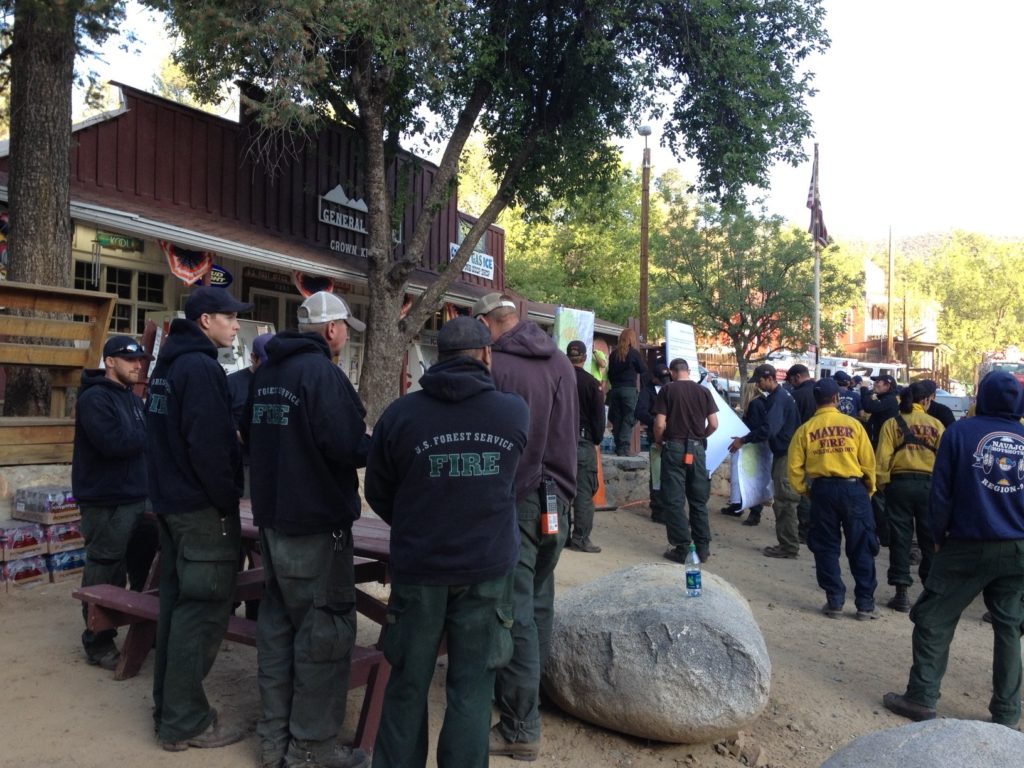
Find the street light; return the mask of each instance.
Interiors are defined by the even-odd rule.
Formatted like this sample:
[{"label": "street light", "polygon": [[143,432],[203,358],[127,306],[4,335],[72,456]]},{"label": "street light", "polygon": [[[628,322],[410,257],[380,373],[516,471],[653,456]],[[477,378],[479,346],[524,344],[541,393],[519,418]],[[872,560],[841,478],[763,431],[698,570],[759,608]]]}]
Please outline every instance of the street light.
[{"label": "street light", "polygon": [[645,125],[638,128],[638,134],[644,137],[644,144],[642,170],[642,185],[640,239],[640,295],[639,302],[640,342],[645,343],[648,330],[648,290],[649,256],[648,248],[649,238],[648,226],[649,218],[650,152],[647,142],[647,137],[651,135],[652,131],[650,126]]}]

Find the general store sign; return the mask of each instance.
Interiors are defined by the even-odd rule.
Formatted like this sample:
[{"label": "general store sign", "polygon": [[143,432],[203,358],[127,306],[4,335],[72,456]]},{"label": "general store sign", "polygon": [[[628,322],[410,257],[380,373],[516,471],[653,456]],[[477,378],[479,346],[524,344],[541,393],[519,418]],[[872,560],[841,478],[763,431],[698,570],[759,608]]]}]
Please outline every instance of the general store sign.
[{"label": "general store sign", "polygon": [[[364,235],[368,234],[365,223],[368,206],[362,198],[354,199],[349,197],[340,183],[325,194],[318,196],[318,220],[329,226],[344,229]],[[367,248],[342,242],[332,239],[330,243],[331,250],[365,257]],[[392,240],[394,244],[401,244],[403,231],[399,228],[392,230]]]}]

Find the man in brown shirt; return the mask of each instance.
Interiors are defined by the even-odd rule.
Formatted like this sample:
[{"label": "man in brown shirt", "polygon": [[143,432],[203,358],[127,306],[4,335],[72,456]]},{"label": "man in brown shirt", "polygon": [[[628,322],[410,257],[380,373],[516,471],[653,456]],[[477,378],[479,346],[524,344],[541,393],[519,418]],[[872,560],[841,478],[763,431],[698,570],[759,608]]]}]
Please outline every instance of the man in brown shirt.
[{"label": "man in brown shirt", "polygon": [[[684,562],[691,541],[695,544],[700,561],[705,561],[710,555],[710,530],[707,506],[710,490],[710,481],[705,462],[706,439],[718,427],[717,408],[710,391],[689,379],[689,367],[686,360],[677,357],[669,365],[673,381],[661,388],[652,411],[655,415],[654,440],[662,449],[661,485],[665,510],[666,529],[670,547],[663,556],[674,562]],[[689,516],[683,515],[687,502],[689,506]]]}]

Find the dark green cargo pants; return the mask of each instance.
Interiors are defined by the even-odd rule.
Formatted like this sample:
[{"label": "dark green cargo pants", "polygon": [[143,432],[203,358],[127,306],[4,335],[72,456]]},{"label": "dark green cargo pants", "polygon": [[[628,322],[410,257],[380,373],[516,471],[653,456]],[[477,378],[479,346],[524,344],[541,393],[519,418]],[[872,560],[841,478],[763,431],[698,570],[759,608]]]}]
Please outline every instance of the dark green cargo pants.
[{"label": "dark green cargo pants", "polygon": [[322,742],[336,738],[344,720],[352,651],[356,634],[356,620],[352,533],[345,531],[336,548],[333,533],[292,536],[261,528],[260,535],[265,573],[265,587],[257,624],[258,680],[263,712],[257,727],[262,755],[284,754],[291,738],[302,741]]},{"label": "dark green cargo pants", "polygon": [[596,447],[590,439],[580,438],[577,444],[577,493],[572,505],[573,513],[572,529],[571,537],[573,541],[582,543],[592,534],[595,509],[593,497],[597,489],[597,464]]},{"label": "dark green cargo pants", "polygon": [[559,498],[558,505],[559,529],[557,534],[540,534],[542,495],[539,491],[518,502],[517,511],[521,542],[519,558],[513,577],[514,622],[512,631],[514,648],[509,664],[497,672],[495,687],[495,698],[500,717],[498,731],[506,741],[521,743],[537,742],[541,736],[541,725],[538,707],[540,676],[549,654],[553,619],[554,571],[568,535],[568,505]]},{"label": "dark green cargo pants", "polygon": [[[127,555],[129,544],[142,516],[144,509],[144,500],[132,503],[113,506],[102,506],[81,502],[81,530],[85,543],[85,563],[81,586],[108,584],[124,587],[127,582]],[[114,628],[96,633],[86,628],[82,635],[82,642],[86,653],[96,653],[112,645],[117,632]],[[88,605],[83,603],[83,618],[87,619]]]},{"label": "dark green cargo pants", "polygon": [[222,519],[218,511],[211,507],[196,511],[159,517],[161,551],[160,602],[154,682],[154,716],[160,741],[180,741],[201,733],[214,718],[203,688],[203,681],[212,667],[227,627],[236,577],[240,546],[240,525],[237,513]]},{"label": "dark green cargo pants", "polygon": [[[663,443],[662,454],[661,483],[668,542],[674,548],[684,554],[692,540],[701,559],[709,553],[711,533],[708,516],[707,503],[710,493],[710,480],[706,469],[705,449],[701,440],[668,440]],[[692,464],[685,464],[685,458],[688,448],[692,456]]]},{"label": "dark green cargo pants", "polygon": [[447,703],[436,752],[438,766],[456,768],[487,768],[491,705],[496,669],[505,665],[512,655],[512,573],[505,577],[473,585],[439,586],[392,584],[388,612],[388,623],[383,642],[384,653],[392,668],[384,698],[382,718],[373,753],[373,768],[410,768],[426,766],[428,747],[428,692],[437,662],[437,652],[442,636],[446,636],[448,663],[446,682]]},{"label": "dark green cargo pants", "polygon": [[905,696],[912,701],[933,709],[940,696],[940,686],[947,666],[950,645],[962,613],[978,594],[982,594],[992,617],[994,639],[992,672],[993,690],[989,708],[994,722],[1016,728],[1021,712],[1021,625],[1024,618],[1024,540],[998,541],[949,540],[936,553],[922,594],[911,609],[910,617],[914,624],[913,639],[913,661]]},{"label": "dark green cargo pants", "polygon": [[889,537],[889,566],[887,574],[888,584],[909,586],[914,582],[910,574],[910,558],[911,546],[915,531],[921,553],[921,560],[918,572],[922,584],[927,581],[934,555],[934,547],[927,519],[931,480],[930,474],[920,473],[898,473],[891,476],[891,481],[884,489]]}]

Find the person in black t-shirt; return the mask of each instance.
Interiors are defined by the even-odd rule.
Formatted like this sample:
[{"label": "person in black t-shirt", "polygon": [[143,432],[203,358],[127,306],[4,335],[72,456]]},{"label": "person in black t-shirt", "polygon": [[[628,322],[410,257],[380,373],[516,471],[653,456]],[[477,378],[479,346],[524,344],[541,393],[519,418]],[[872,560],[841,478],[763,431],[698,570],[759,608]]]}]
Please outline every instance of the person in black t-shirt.
[{"label": "person in black t-shirt", "polygon": [[604,398],[597,380],[583,369],[587,358],[587,350],[584,342],[576,340],[568,344],[566,353],[575,370],[580,414],[580,430],[577,445],[577,489],[573,504],[573,523],[572,534],[567,546],[572,550],[589,553],[599,553],[602,549],[590,541],[590,534],[593,528],[594,508],[593,496],[597,488],[597,454],[595,446],[601,443],[605,421],[604,412]]}]

